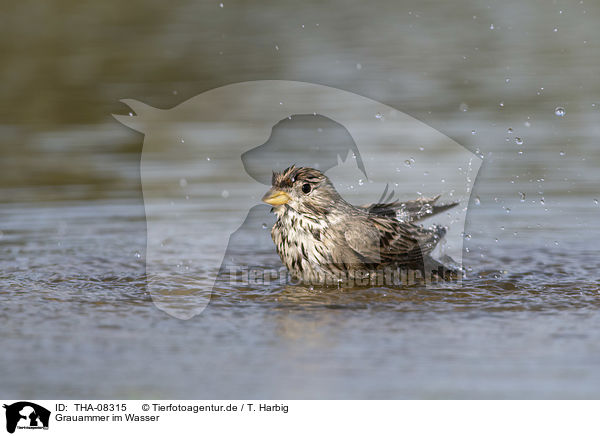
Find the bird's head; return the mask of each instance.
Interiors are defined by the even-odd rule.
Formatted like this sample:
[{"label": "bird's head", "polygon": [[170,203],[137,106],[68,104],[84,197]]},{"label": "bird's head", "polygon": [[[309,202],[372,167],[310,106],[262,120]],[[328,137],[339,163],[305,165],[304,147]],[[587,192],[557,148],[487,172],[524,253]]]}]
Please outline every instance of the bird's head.
[{"label": "bird's head", "polygon": [[302,214],[317,216],[327,215],[331,210],[333,206],[343,201],[329,179],[321,172],[312,168],[296,167],[294,165],[280,172],[273,172],[271,189],[263,196],[262,201],[274,206],[276,212],[287,206]]}]

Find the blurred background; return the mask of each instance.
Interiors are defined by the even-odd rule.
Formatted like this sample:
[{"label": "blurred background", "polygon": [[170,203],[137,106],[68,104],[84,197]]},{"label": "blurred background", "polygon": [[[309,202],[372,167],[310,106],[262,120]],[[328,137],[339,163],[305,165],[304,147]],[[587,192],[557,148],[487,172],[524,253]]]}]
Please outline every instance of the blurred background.
[{"label": "blurred background", "polygon": [[[600,4],[589,0],[328,1],[160,1],[100,2],[63,0],[55,2],[4,2],[0,7],[0,315],[3,325],[0,397],[61,398],[103,397],[306,398],[585,398],[598,397],[600,352],[598,271],[600,128]],[[463,258],[471,279],[463,291],[374,291],[323,296],[310,290],[254,292],[223,291],[201,316],[187,322],[170,318],[152,305],[144,281],[145,226],[139,167],[143,136],[119,124],[110,115],[130,113],[120,99],[133,98],[159,108],[169,108],[212,88],[236,82],[268,79],[297,80],[333,86],[383,102],[430,125],[485,158],[470,203]]]}]

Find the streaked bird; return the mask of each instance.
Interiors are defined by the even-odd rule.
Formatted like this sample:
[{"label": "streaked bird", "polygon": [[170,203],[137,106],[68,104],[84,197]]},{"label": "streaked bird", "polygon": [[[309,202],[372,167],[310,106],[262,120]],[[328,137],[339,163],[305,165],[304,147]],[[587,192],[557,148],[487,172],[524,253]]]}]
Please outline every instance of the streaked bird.
[{"label": "streaked bird", "polygon": [[416,222],[454,207],[459,203],[436,205],[439,196],[404,202],[390,201],[391,195],[386,196],[387,187],[380,202],[363,206],[354,206],[343,199],[328,178],[321,172],[312,168],[291,166],[283,171],[273,173],[271,189],[261,199],[272,206],[277,218],[271,232],[278,254],[293,278],[307,284],[336,284],[355,283],[370,275],[384,271],[417,270],[424,274],[435,269],[436,278],[455,278],[460,272],[445,267],[429,256],[446,232],[446,228],[436,225],[426,228]]}]

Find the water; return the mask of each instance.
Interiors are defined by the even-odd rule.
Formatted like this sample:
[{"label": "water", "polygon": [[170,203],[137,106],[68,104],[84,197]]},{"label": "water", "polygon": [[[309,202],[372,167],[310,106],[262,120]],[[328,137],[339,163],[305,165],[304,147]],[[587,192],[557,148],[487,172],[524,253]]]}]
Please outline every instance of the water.
[{"label": "water", "polygon": [[[3,73],[0,182],[0,317],[2,321],[0,397],[29,398],[596,398],[600,395],[600,288],[596,242],[600,234],[598,195],[600,154],[597,149],[600,86],[589,72],[599,69],[598,26],[600,10],[591,4],[562,7],[527,2],[489,3],[462,1],[445,7],[438,2],[384,2],[372,7],[357,3],[345,7],[310,5],[300,15],[293,5],[265,2],[263,6],[186,2],[167,10],[162,2],[148,3],[142,11],[111,2],[67,10],[20,5],[8,12]],[[420,119],[485,157],[470,203],[463,256],[468,275],[461,289],[389,288],[322,290],[299,286],[217,284],[208,308],[188,322],[171,317],[155,307],[145,285],[146,229],[139,170],[142,136],[110,120],[109,113],[129,113],[117,100],[131,96],[165,109],[215,86],[238,81],[273,77],[326,83],[380,100]],[[236,184],[218,174],[204,187],[227,199],[236,198]],[[245,255],[271,260],[267,245]],[[177,301],[181,305],[196,304],[191,297]],[[215,212],[214,226],[226,219]],[[109,22],[115,39],[105,37]],[[42,46],[48,32],[55,36]]]}]

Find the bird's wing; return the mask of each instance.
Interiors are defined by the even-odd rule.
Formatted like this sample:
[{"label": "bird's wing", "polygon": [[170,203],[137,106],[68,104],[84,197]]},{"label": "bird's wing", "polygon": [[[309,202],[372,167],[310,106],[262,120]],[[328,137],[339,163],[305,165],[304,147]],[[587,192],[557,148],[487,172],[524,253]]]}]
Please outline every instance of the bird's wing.
[{"label": "bird's wing", "polygon": [[435,205],[435,202],[439,199],[440,195],[429,198],[422,197],[415,200],[402,202],[397,201],[393,202],[369,204],[361,207],[367,210],[370,214],[379,216],[394,217],[404,222],[416,222],[426,218],[437,214],[456,206],[458,202],[441,205]]},{"label": "bird's wing", "polygon": [[431,253],[437,244],[446,233],[446,229],[441,226],[435,226],[428,229],[416,224],[401,222],[385,217],[374,217],[372,221],[379,231],[381,236],[381,258],[387,261],[400,262],[405,259],[408,262],[420,260],[425,256]]},{"label": "bird's wing", "polygon": [[[390,263],[409,264],[422,261],[423,257],[431,253],[446,231],[444,227],[438,226],[427,229],[415,224],[400,222],[394,218],[383,216],[370,216],[367,220],[368,225],[352,226],[345,231],[345,237],[348,244],[361,258],[366,263],[378,264],[383,263]],[[373,239],[373,228],[376,232]]]},{"label": "bird's wing", "polygon": [[380,249],[380,235],[375,225],[365,218],[361,219],[357,219],[352,220],[348,220],[344,227],[344,238],[348,245],[357,256],[361,263],[372,264],[378,264],[381,262]]}]

